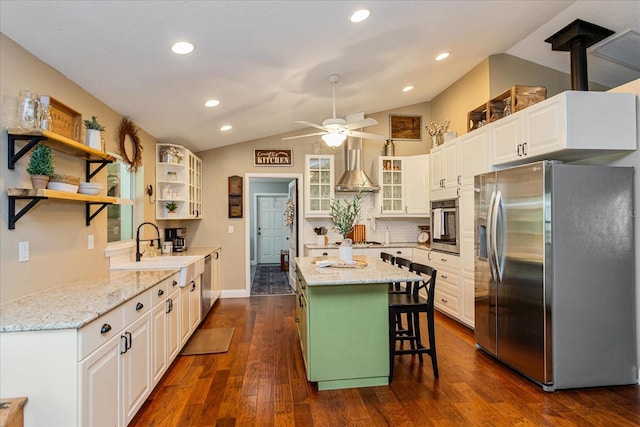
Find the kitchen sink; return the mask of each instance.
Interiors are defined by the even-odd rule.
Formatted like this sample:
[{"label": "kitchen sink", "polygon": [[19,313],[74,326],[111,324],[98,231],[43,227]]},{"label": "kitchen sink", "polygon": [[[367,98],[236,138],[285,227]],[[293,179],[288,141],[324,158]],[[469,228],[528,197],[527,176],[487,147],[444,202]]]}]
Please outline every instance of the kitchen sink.
[{"label": "kitchen sink", "polygon": [[159,256],[161,257],[144,258],[139,262],[127,262],[111,266],[109,270],[170,270],[179,269],[179,286],[184,287],[191,281],[204,272],[204,256]]}]

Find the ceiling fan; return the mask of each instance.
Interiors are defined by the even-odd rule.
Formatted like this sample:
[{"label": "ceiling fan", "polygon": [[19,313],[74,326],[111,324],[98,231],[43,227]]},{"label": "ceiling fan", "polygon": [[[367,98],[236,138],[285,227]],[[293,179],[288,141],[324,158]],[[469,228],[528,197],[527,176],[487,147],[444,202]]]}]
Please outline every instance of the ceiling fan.
[{"label": "ceiling fan", "polygon": [[348,123],[343,119],[336,117],[336,97],[335,92],[336,84],[341,77],[337,74],[330,74],[327,79],[333,85],[333,117],[323,121],[322,125],[317,124],[305,121],[294,121],[296,123],[323,130],[319,132],[283,138],[285,140],[301,138],[310,136],[321,135],[323,140],[331,147],[337,147],[341,145],[348,136],[379,140],[383,140],[387,139],[385,136],[357,131],[353,130],[379,124],[375,119],[369,118],[352,123]]}]

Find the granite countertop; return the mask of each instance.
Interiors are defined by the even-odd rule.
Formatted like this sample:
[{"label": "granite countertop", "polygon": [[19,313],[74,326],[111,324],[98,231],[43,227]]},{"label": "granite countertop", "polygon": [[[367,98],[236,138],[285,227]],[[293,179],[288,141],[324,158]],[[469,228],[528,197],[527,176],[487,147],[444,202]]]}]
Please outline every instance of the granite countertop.
[{"label": "granite countertop", "polygon": [[316,257],[295,257],[296,265],[304,278],[308,286],[344,285],[345,284],[371,284],[376,283],[387,284],[391,282],[409,281],[413,282],[423,280],[422,277],[416,274],[384,262],[377,257],[368,257],[364,257],[367,263],[367,267],[361,268],[316,267],[315,263]]},{"label": "granite countertop", "polygon": [[[420,245],[416,242],[392,242],[387,244],[383,243],[379,244],[365,244],[353,243],[353,249],[370,248],[374,249],[379,248],[407,248],[423,247],[423,245]],[[330,243],[326,245],[311,244],[307,243],[303,246],[308,249],[337,249],[341,246],[336,243]]]},{"label": "granite countertop", "polygon": [[1,304],[0,305],[0,332],[8,332],[65,329],[78,329],[164,280],[179,270],[173,270],[125,271],[112,271],[85,278]]}]

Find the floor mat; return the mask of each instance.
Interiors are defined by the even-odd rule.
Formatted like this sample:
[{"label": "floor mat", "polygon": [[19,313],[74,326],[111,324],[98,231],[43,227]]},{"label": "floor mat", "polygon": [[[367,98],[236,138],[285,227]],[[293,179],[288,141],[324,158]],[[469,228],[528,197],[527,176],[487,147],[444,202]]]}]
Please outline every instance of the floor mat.
[{"label": "floor mat", "polygon": [[210,328],[208,329],[198,329],[190,339],[185,347],[181,351],[180,355],[191,355],[217,353],[227,352],[234,332],[234,328]]},{"label": "floor mat", "polygon": [[281,271],[280,264],[266,264],[257,266],[251,289],[251,296],[270,295],[282,295],[293,294],[293,291],[289,283],[288,271]]}]

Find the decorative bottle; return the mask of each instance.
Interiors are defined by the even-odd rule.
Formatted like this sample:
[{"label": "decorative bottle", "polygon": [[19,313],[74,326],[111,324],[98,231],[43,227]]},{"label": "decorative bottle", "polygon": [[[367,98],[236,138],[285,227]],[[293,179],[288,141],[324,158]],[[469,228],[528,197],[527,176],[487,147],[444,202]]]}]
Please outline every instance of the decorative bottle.
[{"label": "decorative bottle", "polygon": [[40,129],[44,130],[53,131],[53,122],[52,117],[50,111],[50,96],[44,95],[40,97],[41,112],[39,125]]}]

